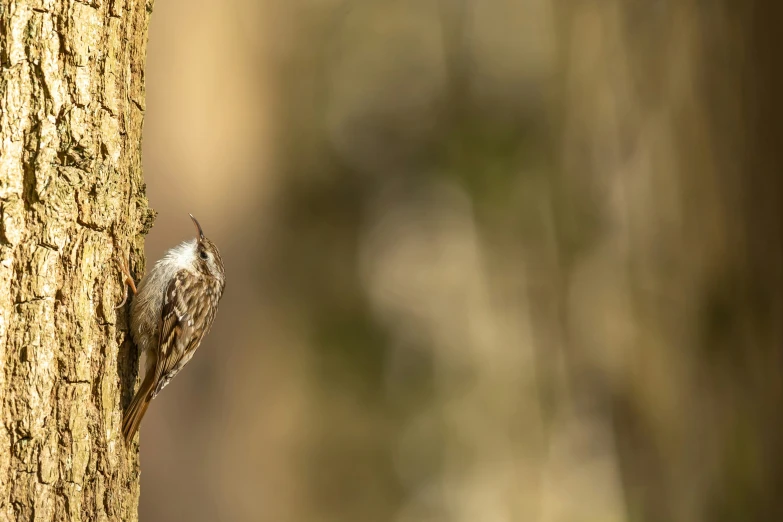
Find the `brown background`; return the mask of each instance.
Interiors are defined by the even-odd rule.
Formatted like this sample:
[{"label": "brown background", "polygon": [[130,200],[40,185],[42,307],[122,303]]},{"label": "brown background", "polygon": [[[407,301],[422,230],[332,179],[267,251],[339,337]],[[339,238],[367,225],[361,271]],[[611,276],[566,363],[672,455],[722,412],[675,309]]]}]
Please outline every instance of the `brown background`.
[{"label": "brown background", "polygon": [[223,252],[228,280],[216,325],[185,372],[154,402],[142,427],[141,521],[616,521],[774,520],[780,483],[781,253],[777,140],[773,42],[762,37],[772,15],[761,2],[617,1],[483,0],[479,2],[280,0],[164,0],[155,3],[148,54],[144,160],[148,196],[159,217],[145,244],[150,262],[194,232],[186,214],[191,211]]}]

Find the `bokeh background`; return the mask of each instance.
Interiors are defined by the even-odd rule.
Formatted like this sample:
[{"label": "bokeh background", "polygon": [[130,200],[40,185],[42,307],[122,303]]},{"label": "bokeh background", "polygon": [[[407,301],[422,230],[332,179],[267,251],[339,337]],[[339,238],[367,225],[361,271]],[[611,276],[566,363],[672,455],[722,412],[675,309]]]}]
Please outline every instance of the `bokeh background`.
[{"label": "bokeh background", "polygon": [[155,402],[142,427],[142,521],[405,522],[783,521],[783,430],[780,422],[783,387],[780,107],[779,10],[774,1],[620,0],[161,0],[156,2],[150,33],[143,156],[148,195],[159,216],[146,242],[149,262],[192,234],[191,211],[222,250],[229,282],[215,327],[185,372]]}]

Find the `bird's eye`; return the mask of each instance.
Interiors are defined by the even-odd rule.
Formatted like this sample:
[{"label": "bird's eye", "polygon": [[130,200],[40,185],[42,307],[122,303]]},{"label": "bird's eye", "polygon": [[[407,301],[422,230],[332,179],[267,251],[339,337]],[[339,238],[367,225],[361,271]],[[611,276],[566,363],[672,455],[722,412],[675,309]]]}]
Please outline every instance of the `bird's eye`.
[{"label": "bird's eye", "polygon": [[200,255],[201,259],[205,260],[208,259],[208,255],[204,250],[200,251]]}]

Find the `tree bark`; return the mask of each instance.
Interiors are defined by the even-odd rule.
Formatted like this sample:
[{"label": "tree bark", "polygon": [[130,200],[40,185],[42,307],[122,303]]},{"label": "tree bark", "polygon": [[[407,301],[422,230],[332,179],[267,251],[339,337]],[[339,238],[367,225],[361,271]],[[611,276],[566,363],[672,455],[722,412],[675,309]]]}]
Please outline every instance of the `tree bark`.
[{"label": "tree bark", "polygon": [[120,429],[123,406],[129,402],[137,372],[137,353],[128,339],[126,308],[115,310],[123,290],[115,259],[130,256],[132,271],[143,272],[143,238],[154,217],[145,198],[141,167],[141,136],[144,108],[144,69],[151,0],[94,0],[85,2],[60,0],[0,1],[0,521],[67,520],[137,520],[139,477],[137,450],[124,448]]}]

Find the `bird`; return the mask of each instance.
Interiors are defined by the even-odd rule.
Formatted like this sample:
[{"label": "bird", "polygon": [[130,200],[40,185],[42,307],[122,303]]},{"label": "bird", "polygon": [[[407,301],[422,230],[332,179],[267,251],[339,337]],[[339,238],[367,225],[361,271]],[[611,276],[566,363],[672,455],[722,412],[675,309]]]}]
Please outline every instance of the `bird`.
[{"label": "bird", "polygon": [[[152,400],[160,393],[191,359],[212,326],[225,289],[225,275],[223,262],[218,247],[205,236],[198,221],[190,214],[197,231],[197,236],[170,249],[165,254],[142,279],[137,289],[125,263],[120,264],[127,283],[134,295],[130,308],[130,330],[133,341],[146,357],[146,369],[144,379],[123,416],[122,433],[126,446],[130,445]],[[127,286],[125,286],[125,297],[119,307],[123,306],[127,299]]]}]

